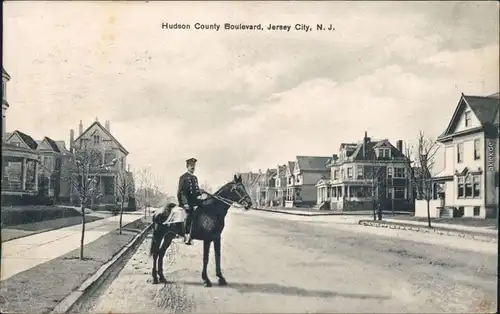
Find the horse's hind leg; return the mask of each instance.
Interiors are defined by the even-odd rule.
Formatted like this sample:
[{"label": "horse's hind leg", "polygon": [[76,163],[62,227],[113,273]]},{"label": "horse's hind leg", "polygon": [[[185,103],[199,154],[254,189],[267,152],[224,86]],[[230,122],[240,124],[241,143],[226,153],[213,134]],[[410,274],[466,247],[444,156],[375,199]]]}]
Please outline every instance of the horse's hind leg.
[{"label": "horse's hind leg", "polygon": [[158,259],[158,269],[159,281],[162,283],[167,283],[167,281],[163,273],[163,259],[165,255],[167,250],[171,243],[175,235],[169,233],[164,236],[164,238],[162,244],[159,250]]},{"label": "horse's hind leg", "polygon": [[222,274],[221,267],[221,239],[222,238],[218,237],[214,240],[214,252],[215,256],[216,272],[216,276],[218,277],[220,286],[224,286],[228,285],[226,280]]},{"label": "horse's hind leg", "polygon": [[153,280],[153,284],[157,284],[158,283],[157,270],[157,266],[156,268],[158,257],[158,253],[152,253],[153,255],[153,267],[152,272]]},{"label": "horse's hind leg", "polygon": [[202,277],[204,284],[205,287],[211,287],[212,285],[210,279],[208,278],[207,271],[207,267],[209,260],[209,253],[210,249],[211,241],[207,240],[203,240],[203,264]]}]

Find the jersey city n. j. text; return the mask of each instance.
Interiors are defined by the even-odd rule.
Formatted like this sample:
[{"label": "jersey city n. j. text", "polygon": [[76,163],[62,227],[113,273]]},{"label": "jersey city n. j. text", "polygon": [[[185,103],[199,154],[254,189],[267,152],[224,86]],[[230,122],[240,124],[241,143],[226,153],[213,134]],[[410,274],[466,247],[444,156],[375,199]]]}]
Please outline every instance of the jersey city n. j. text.
[{"label": "jersey city n. j. text", "polygon": [[242,23],[204,23],[198,22],[190,24],[188,23],[179,23],[161,22],[161,28],[167,30],[179,30],[222,31],[222,30],[229,31],[275,31],[282,32],[299,31],[303,32],[318,31],[335,31],[334,25],[326,23],[322,23],[313,25],[302,23],[289,24],[271,23],[248,24]]}]

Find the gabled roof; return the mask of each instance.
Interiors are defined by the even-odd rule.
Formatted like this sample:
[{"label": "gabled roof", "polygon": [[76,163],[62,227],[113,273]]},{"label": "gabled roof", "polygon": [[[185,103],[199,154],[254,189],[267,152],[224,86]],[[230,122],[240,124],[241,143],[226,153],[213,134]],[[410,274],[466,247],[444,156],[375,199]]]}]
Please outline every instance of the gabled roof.
[{"label": "gabled roof", "polygon": [[2,77],[4,77],[8,80],[12,79],[11,78],[10,75],[6,72],[4,68],[2,66]]},{"label": "gabled roof", "polygon": [[16,130],[10,135],[10,137],[9,138],[13,136],[15,134],[17,134],[30,149],[36,150],[38,146],[37,142],[30,136],[20,131]]},{"label": "gabled roof", "polygon": [[451,131],[455,127],[458,122],[458,118],[464,109],[465,105],[468,105],[483,127],[496,123],[498,123],[498,116],[500,104],[498,93],[486,97],[482,96],[474,96],[466,95],[462,94],[460,98],[459,102],[447,127],[443,133],[438,137],[440,138],[449,135]]},{"label": "gabled roof", "polygon": [[293,161],[288,161],[288,165],[287,165],[290,172],[293,173],[295,165],[295,162]]},{"label": "gabled roof", "polygon": [[65,141],[55,141],[56,145],[57,145],[60,152],[64,153],[68,153],[70,151],[66,148],[65,143]]},{"label": "gabled roof", "polygon": [[331,157],[309,156],[296,156],[299,168],[302,171],[325,171],[328,169],[326,165],[330,158]]},{"label": "gabled roof", "polygon": [[47,141],[47,142],[52,149],[52,150],[56,152],[60,152],[60,150],[58,146],[55,141],[51,139],[48,137],[43,137],[45,138],[41,141],[36,141],[39,147],[42,142],[43,144],[43,141]]},{"label": "gabled roof", "polygon": [[125,154],[128,154],[129,153],[124,147],[108,130],[98,121],[95,121],[73,141],[77,141],[85,134],[95,125],[99,126],[99,128],[113,140]]},{"label": "gabled roof", "polygon": [[355,151],[352,155],[352,159],[355,161],[372,160],[376,158],[376,154],[375,149],[382,146],[386,146],[390,148],[392,157],[405,157],[404,154],[391,144],[389,140],[383,139],[384,140],[371,141],[367,143],[365,148],[366,156],[363,155],[363,143],[358,144]]}]

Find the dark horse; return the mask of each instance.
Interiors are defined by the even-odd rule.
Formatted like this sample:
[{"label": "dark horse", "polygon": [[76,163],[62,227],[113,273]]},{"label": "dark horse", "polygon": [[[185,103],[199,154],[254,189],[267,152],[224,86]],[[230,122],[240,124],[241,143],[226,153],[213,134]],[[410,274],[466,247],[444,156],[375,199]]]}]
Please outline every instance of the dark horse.
[{"label": "dark horse", "polygon": [[[200,215],[197,213],[209,213],[216,218],[216,226],[209,235],[198,235],[192,234],[193,238],[203,240],[203,263],[202,278],[205,287],[211,287],[212,284],[207,274],[207,267],[209,259],[210,244],[214,242],[216,274],[219,280],[219,285],[224,286],[228,284],[222,274],[220,262],[221,258],[221,234],[224,228],[226,214],[233,203],[237,203],[243,206],[247,210],[253,205],[240,176],[235,175],[234,180],[224,185],[214,195],[209,195],[195,211],[192,224],[198,226]],[[176,205],[171,203],[166,205],[164,211],[153,216],[154,228],[150,252],[153,257],[153,266],[152,275],[154,284],[159,282],[163,283],[167,283],[163,273],[163,259],[168,248],[175,237],[183,234],[183,223],[179,223],[168,226],[162,224],[167,218],[171,210]],[[192,230],[196,229],[193,225]]]}]

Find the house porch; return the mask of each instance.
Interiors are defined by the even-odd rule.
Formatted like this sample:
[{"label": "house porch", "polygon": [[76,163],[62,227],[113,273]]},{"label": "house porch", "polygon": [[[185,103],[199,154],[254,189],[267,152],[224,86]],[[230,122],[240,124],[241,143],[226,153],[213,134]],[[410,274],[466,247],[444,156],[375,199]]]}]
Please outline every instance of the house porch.
[{"label": "house porch", "polygon": [[2,143],[2,188],[1,192],[2,196],[2,203],[20,202],[24,204],[27,200],[29,202],[26,197],[35,197],[38,193],[38,180],[39,154],[35,151],[14,145],[5,143]]}]

